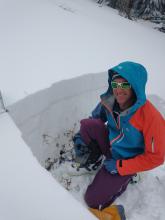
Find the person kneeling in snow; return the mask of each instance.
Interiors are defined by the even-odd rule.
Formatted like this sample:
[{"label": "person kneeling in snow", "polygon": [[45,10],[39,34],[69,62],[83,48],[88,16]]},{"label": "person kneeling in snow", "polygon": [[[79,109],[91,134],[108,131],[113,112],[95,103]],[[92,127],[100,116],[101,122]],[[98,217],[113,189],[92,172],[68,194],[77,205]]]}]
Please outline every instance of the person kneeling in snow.
[{"label": "person kneeling in snow", "polygon": [[136,173],[152,169],[162,164],[163,164],[165,156],[165,121],[161,115],[151,103],[146,99],[145,88],[147,80],[147,71],[142,65],[134,62],[127,61],[119,64],[108,71],[108,79],[109,87],[107,91],[100,96],[101,100],[92,113],[92,117],[90,118],[81,120],[80,132],[74,136],[74,141],[76,154],[80,157],[88,149],[90,149],[89,157],[83,165],[89,168],[89,164],[98,160],[101,154],[105,156],[105,159],[103,165],[97,173],[92,183],[89,185],[85,194],[85,201],[90,208],[99,209],[99,208],[103,209],[113,203],[115,199],[123,193],[126,189],[128,184]]}]

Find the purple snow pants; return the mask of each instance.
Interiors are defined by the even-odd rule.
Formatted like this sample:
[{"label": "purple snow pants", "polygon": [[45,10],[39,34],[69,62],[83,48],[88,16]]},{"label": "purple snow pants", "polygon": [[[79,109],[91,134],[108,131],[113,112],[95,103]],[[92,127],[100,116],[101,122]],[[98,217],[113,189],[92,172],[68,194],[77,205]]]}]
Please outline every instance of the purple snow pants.
[{"label": "purple snow pants", "polygon": [[[108,172],[105,168],[104,165],[98,172],[95,177],[93,181],[88,187],[84,197],[86,202],[89,207],[94,208],[104,208],[108,206],[113,203],[113,201],[125,191],[129,182],[130,182],[132,176],[131,175],[125,176],[121,176],[118,174],[113,175]],[[111,155],[107,129],[104,123],[99,119],[83,119],[82,121],[81,119],[80,133],[84,141],[87,145],[91,142],[92,139],[97,141],[98,144],[102,152],[106,157],[107,158],[111,158]]]}]

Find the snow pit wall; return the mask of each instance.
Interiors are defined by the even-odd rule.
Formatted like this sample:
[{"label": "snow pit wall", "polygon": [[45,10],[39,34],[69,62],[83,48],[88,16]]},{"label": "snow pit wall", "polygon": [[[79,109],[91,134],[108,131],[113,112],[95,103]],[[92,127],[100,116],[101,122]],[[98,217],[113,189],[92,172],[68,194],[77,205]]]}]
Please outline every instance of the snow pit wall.
[{"label": "snow pit wall", "polygon": [[59,157],[60,151],[62,149],[68,149],[72,148],[72,137],[74,133],[78,131],[79,127],[79,121],[83,118],[89,117],[92,110],[96,105],[99,101],[99,96],[107,90],[107,72],[95,74],[89,74],[85,75],[75,78],[58,82],[54,84],[49,88],[45,89],[34,94],[30,95],[24,99],[8,107],[10,115],[20,130],[23,138],[41,165],[45,167],[48,158],[54,160]]}]

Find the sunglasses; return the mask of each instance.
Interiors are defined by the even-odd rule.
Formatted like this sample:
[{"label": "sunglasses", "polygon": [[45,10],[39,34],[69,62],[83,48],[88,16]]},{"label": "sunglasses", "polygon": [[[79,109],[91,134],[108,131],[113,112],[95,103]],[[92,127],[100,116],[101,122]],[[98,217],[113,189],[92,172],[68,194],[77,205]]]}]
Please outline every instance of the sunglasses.
[{"label": "sunglasses", "polygon": [[112,89],[120,88],[123,89],[130,89],[131,88],[131,84],[127,82],[118,82],[112,81],[111,84]]}]

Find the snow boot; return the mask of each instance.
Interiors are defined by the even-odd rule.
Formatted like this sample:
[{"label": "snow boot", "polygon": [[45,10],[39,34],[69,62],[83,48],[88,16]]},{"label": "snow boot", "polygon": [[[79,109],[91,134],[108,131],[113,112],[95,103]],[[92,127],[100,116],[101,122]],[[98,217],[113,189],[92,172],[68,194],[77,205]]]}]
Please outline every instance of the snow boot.
[{"label": "snow boot", "polygon": [[122,205],[114,205],[107,207],[101,210],[97,209],[90,208],[89,210],[100,220],[126,220],[124,208]]}]

